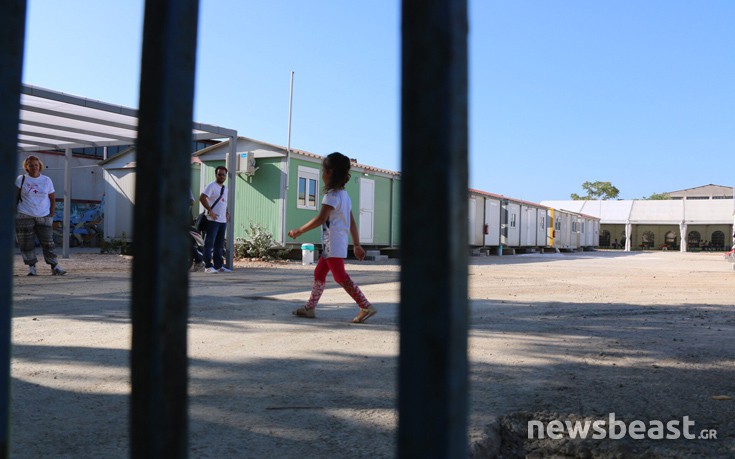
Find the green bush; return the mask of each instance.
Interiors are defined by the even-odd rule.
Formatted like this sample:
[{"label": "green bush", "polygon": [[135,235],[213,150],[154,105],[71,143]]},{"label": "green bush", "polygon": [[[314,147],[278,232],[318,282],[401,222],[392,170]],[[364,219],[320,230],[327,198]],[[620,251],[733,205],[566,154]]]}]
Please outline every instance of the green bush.
[{"label": "green bush", "polygon": [[237,238],[235,242],[234,255],[237,258],[260,258],[270,260],[277,258],[282,258],[283,254],[279,251],[274,251],[270,250],[278,246],[274,237],[271,233],[267,231],[260,225],[250,222],[249,228],[245,228],[246,237],[242,238]]},{"label": "green bush", "polygon": [[100,253],[105,254],[118,254],[128,255],[132,254],[132,244],[127,241],[126,234],[125,232],[122,232],[122,238],[118,240],[119,239],[113,239],[103,240],[100,244]]}]

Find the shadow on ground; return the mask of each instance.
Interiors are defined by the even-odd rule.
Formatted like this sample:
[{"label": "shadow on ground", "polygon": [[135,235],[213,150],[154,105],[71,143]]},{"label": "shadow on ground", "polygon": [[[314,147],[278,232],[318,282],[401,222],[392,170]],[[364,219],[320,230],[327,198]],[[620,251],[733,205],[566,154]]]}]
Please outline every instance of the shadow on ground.
[{"label": "shadow on ground", "polygon": [[[712,395],[735,395],[732,350],[735,346],[735,311],[727,307],[696,304],[645,307],[632,304],[519,303],[478,300],[471,304],[469,346],[471,355],[470,432],[475,456],[536,457],[710,457],[735,457],[735,401],[713,400]],[[316,321],[294,319],[289,312],[298,300],[279,300],[277,295],[309,293],[309,273],[249,269],[235,276],[191,276],[190,332],[190,346],[196,354],[190,359],[190,448],[192,457],[394,457],[396,444],[397,346],[376,344],[397,339],[397,304],[377,304],[381,312],[367,327],[346,323],[354,312],[353,306],[326,305]],[[87,345],[16,344],[13,349],[12,456],[19,458],[68,457],[128,457],[128,350],[98,345],[99,336],[91,336]],[[69,328],[68,333],[81,333],[93,323],[115,328],[129,326],[129,281],[125,274],[64,279],[66,288],[47,295],[32,284],[15,286],[15,325],[43,336],[48,323]],[[627,422],[691,418],[697,429],[717,429],[718,440],[635,440],[576,442],[567,439],[542,442],[527,441],[524,425],[528,420],[603,419],[610,413]],[[359,283],[367,285],[398,281],[396,272],[363,272]]]}]

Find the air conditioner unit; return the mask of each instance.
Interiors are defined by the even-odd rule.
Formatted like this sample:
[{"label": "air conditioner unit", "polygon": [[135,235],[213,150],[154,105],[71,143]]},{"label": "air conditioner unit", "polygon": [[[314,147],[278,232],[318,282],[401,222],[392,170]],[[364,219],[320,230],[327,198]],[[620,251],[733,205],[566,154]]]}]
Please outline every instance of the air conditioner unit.
[{"label": "air conditioner unit", "polygon": [[254,175],[258,168],[256,165],[256,160],[253,152],[249,152],[245,153],[241,153],[238,157],[238,164],[237,173],[243,173],[246,175]]}]

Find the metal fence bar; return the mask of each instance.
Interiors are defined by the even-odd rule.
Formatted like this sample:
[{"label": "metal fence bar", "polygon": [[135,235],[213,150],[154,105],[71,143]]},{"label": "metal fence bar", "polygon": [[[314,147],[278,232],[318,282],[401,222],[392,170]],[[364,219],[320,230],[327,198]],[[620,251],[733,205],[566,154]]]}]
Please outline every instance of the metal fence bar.
[{"label": "metal fence bar", "polygon": [[467,457],[468,368],[467,357],[468,302],[467,297],[468,230],[467,11],[467,0],[402,0],[402,106],[401,277],[398,456],[404,457],[430,458],[434,457],[453,458]]},{"label": "metal fence bar", "polygon": [[130,426],[131,438],[130,457],[181,458],[188,456],[187,360],[188,263],[190,165],[198,9],[198,0],[147,0],[145,8],[137,157],[136,203],[134,213],[134,247],[132,312],[133,332],[131,365],[132,387]]},{"label": "metal fence bar", "polygon": [[15,180],[17,176],[17,145],[22,71],[27,4],[25,0],[9,0],[0,2],[0,16],[4,25],[0,28],[0,106],[0,243],[1,249],[0,260],[4,260],[0,265],[0,458],[9,457],[10,447],[10,384],[12,297],[12,288],[16,191]]}]

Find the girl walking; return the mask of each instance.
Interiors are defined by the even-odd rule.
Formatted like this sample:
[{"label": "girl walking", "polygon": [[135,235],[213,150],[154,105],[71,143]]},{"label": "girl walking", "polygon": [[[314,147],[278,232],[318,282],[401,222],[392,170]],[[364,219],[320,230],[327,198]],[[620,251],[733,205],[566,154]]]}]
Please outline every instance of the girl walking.
[{"label": "girl walking", "polygon": [[365,250],[360,246],[358,230],[351,209],[351,201],[344,188],[350,177],[350,159],[340,153],[336,152],[327,156],[322,163],[322,178],[325,193],[319,214],[301,227],[289,231],[289,236],[295,239],[307,231],[321,226],[323,252],[314,271],[314,280],[311,295],[306,305],[292,312],[295,316],[315,319],[315,309],[325,288],[327,273],[331,271],[334,279],[356,302],[360,309],[358,314],[351,322],[356,323],[363,323],[378,312],[375,309],[345,271],[344,260],[347,256],[348,235],[352,235],[354,255],[361,261],[365,256]]}]

